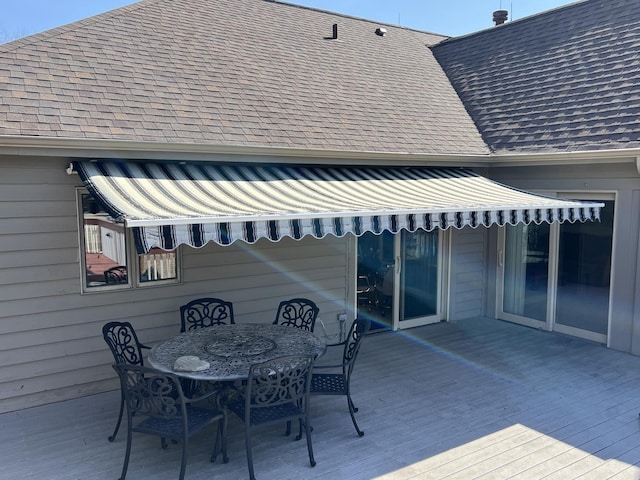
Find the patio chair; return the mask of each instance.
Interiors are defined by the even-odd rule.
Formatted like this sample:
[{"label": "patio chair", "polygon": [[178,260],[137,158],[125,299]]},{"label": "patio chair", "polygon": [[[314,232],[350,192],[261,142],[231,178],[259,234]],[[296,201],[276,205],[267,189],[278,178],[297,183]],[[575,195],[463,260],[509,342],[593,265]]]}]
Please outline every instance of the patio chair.
[{"label": "patio chair", "polygon": [[276,423],[298,420],[300,428],[300,432],[305,431],[309,459],[312,467],[316,465],[313,454],[311,438],[311,428],[309,422],[309,379],[314,360],[314,356],[304,355],[282,356],[266,362],[251,365],[246,386],[241,390],[226,403],[226,407],[238,417],[245,425],[245,434],[246,450],[250,479],[255,480],[253,463],[251,433],[255,428]]},{"label": "patio chair", "polygon": [[120,363],[112,365],[119,376],[127,407],[127,444],[124,462],[120,480],[125,480],[130,457],[133,432],[161,437],[163,448],[166,448],[165,438],[177,442],[182,441],[182,456],[179,480],[184,479],[188,453],[188,439],[210,424],[217,422],[217,434],[210,462],[215,462],[220,446],[224,462],[228,462],[226,440],[226,413],[218,409],[197,407],[191,404],[206,398],[188,399],[184,396],[178,377],[173,374],[165,373],[151,368]]},{"label": "patio chair", "polygon": [[181,328],[180,332],[217,325],[234,324],[234,316],[232,303],[216,298],[198,298],[180,307],[181,323]]},{"label": "patio chair", "polygon": [[[118,322],[114,321],[104,325],[102,329],[103,337],[112,353],[116,363],[121,364],[144,366],[144,362],[142,350],[151,348],[139,342],[137,335],[131,323],[127,322]],[[124,392],[121,389],[120,408],[118,418],[113,434],[107,438],[109,441],[114,442],[121,423],[125,404]]]},{"label": "patio chair", "polygon": [[[352,373],[361,344],[364,337],[370,329],[371,323],[369,319],[356,319],[353,323],[346,339],[342,342],[335,344],[328,345],[327,348],[343,346],[342,364],[333,365],[318,365],[314,366],[311,382],[310,391],[311,395],[343,395],[347,397],[349,412],[354,426],[359,436],[363,436],[364,432],[359,427],[356,421],[354,413],[358,411],[351,398],[350,386]],[[320,373],[324,369],[335,371],[331,373]]]},{"label": "patio chair", "polygon": [[128,283],[127,269],[126,266],[116,266],[104,271],[104,278],[106,284],[124,284]]},{"label": "patio chair", "polygon": [[295,298],[280,302],[275,319],[273,323],[286,326],[290,326],[304,330],[313,332],[318,315],[319,309],[313,301],[303,298]]}]

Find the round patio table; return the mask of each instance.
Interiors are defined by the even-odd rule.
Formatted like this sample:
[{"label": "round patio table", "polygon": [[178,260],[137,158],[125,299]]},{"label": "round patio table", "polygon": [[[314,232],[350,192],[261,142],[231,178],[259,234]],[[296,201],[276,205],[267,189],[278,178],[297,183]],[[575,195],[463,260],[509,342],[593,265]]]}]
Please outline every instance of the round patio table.
[{"label": "round patio table", "polygon": [[[151,349],[148,359],[151,366],[159,370],[195,380],[220,381],[239,380],[246,379],[252,364],[265,362],[281,356],[290,355],[310,355],[321,356],[326,350],[326,343],[313,333],[289,326],[256,323],[248,324],[218,325],[185,332],[160,343]],[[184,356],[196,356],[201,360],[209,363],[209,367],[203,370],[193,371],[174,370],[174,365],[177,359]]]}]

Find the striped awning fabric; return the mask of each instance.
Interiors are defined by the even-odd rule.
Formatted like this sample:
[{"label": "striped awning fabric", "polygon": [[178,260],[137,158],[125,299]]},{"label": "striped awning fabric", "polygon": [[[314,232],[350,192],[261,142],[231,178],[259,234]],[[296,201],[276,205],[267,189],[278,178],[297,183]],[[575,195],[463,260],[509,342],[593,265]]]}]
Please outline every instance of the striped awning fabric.
[{"label": "striped awning fabric", "polygon": [[308,235],[318,238],[331,234],[339,237],[350,233],[358,236],[368,232],[428,230],[512,224],[594,220],[598,219],[602,204],[560,199],[532,194],[497,183],[466,169],[413,167],[351,167],[179,162],[172,163],[129,161],[96,160],[74,162],[74,167],[90,192],[108,213],[133,229],[137,250],[142,253],[156,247],[170,251],[183,243],[198,248],[209,242],[227,245],[239,240],[252,244],[263,237],[275,242],[287,236],[298,239]]}]

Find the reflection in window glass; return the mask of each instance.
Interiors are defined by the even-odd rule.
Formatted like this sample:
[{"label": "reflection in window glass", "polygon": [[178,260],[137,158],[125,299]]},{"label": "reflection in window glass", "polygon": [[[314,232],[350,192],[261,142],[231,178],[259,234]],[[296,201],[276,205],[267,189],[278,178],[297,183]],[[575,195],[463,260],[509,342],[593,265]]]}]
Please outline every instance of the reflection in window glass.
[{"label": "reflection in window glass", "polygon": [[404,321],[416,318],[436,315],[438,311],[438,254],[439,238],[438,231],[427,232],[421,229],[414,232],[402,232],[402,255],[400,321]]},{"label": "reflection in window glass", "polygon": [[84,251],[86,286],[90,288],[107,285],[128,285],[129,281],[127,269],[126,238],[124,226],[111,217],[101,209],[97,202],[88,193],[81,196],[82,204],[84,241],[85,253]]},{"label": "reflection in window glass", "polygon": [[613,232],[614,228],[614,200],[603,201],[605,206],[601,211],[600,222],[564,222],[560,228],[557,305],[556,306],[556,323],[604,335],[608,333],[608,320]]},{"label": "reflection in window glass", "polygon": [[153,249],[147,254],[137,256],[139,260],[140,282],[151,282],[165,280],[177,279],[176,256],[175,251],[169,252],[158,249]]},{"label": "reflection in window glass", "polygon": [[546,322],[546,312],[548,296],[548,275],[550,224],[544,223],[539,225],[533,224],[526,225],[522,224],[506,226],[505,233],[504,285],[503,312]]},{"label": "reflection in window glass", "polygon": [[81,195],[82,213],[82,221],[84,237],[84,250],[85,277],[86,286],[90,289],[107,286],[115,286],[130,287],[131,274],[135,280],[135,268],[138,267],[140,285],[169,281],[174,282],[178,279],[177,270],[177,257],[175,251],[169,252],[158,249],[153,249],[146,254],[137,256],[137,266],[127,264],[128,254],[127,250],[128,246],[126,230],[122,222],[117,221],[104,211],[91,195],[86,193]]}]

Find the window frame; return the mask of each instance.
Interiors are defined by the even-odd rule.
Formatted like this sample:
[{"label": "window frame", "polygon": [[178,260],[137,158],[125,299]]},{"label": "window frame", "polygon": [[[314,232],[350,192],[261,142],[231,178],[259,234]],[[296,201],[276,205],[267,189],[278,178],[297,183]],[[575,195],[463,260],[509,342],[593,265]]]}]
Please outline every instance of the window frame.
[{"label": "window frame", "polygon": [[85,218],[83,202],[83,195],[91,196],[90,192],[84,187],[77,187],[76,192],[76,203],[78,224],[79,260],[81,283],[81,293],[86,294],[129,290],[139,288],[150,288],[182,284],[182,247],[173,250],[175,257],[175,277],[150,281],[140,281],[140,256],[135,249],[133,235],[130,229],[121,224],[124,231],[124,243],[127,274],[127,283],[90,285],[87,276],[87,248],[85,230]]}]

